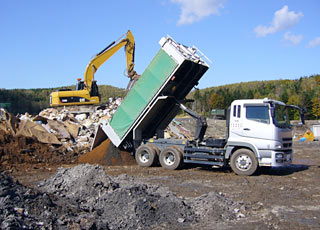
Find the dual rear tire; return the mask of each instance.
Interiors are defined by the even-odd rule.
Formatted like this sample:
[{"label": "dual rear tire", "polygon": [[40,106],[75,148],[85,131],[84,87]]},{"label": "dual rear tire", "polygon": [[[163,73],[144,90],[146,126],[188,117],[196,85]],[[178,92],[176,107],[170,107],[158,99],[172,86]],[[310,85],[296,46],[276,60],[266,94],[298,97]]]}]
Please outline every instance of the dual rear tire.
[{"label": "dual rear tire", "polygon": [[145,167],[150,167],[154,165],[158,162],[158,156],[160,151],[155,145],[151,144],[146,144],[138,147],[135,155],[136,163],[137,161],[138,165]]},{"label": "dual rear tire", "polygon": [[141,166],[145,167],[149,167],[153,166],[157,163],[160,162],[161,166],[167,169],[175,170],[181,167],[183,163],[183,150],[180,148],[176,146],[170,146],[165,148],[160,152],[159,148],[157,147],[153,144],[146,144],[138,147],[135,156],[136,162]]},{"label": "dual rear tire", "polygon": [[183,150],[180,148],[176,146],[171,146],[164,148],[161,152],[159,158],[160,163],[162,167],[168,169],[173,170],[181,168],[181,167],[183,163]]}]

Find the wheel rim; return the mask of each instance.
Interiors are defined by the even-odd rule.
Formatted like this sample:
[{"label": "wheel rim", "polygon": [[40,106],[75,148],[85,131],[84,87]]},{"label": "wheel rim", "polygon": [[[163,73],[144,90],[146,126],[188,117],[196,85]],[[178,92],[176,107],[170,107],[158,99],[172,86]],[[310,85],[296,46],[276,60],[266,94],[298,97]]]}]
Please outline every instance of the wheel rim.
[{"label": "wheel rim", "polygon": [[236,163],[236,167],[240,170],[242,171],[246,171],[250,169],[252,165],[252,161],[250,157],[247,155],[239,155],[235,162]]},{"label": "wheel rim", "polygon": [[170,165],[169,166],[174,164],[175,158],[174,154],[170,152],[167,152],[164,156],[164,162],[166,165]]},{"label": "wheel rim", "polygon": [[148,162],[150,158],[150,154],[146,151],[142,151],[139,155],[139,160],[144,163],[147,163]]}]

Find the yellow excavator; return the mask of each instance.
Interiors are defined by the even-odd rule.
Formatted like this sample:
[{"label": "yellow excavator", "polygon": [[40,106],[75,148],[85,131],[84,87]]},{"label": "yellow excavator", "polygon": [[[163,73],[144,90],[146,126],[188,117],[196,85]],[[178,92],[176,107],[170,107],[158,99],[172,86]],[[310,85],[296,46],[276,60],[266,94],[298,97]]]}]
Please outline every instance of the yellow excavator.
[{"label": "yellow excavator", "polygon": [[77,82],[75,90],[66,89],[50,93],[50,106],[80,105],[87,105],[100,104],[100,97],[97,84],[94,79],[94,75],[100,66],[104,63],[113,55],[125,45],[126,62],[127,66],[127,75],[130,79],[127,89],[131,88],[139,77],[139,76],[134,69],[134,56],[135,48],[134,37],[129,29],[128,32],[121,36],[118,40],[114,41],[104,49],[95,56],[89,63],[86,68],[83,82],[80,77]]}]

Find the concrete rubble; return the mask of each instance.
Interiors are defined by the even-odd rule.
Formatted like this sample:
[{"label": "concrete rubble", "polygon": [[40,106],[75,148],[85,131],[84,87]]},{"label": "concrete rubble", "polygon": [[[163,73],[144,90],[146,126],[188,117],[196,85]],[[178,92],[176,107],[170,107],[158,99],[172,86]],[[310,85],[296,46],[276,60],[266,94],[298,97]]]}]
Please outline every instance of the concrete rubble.
[{"label": "concrete rubble", "polygon": [[62,108],[48,108],[42,111],[37,116],[32,116],[27,113],[15,116],[7,112],[3,108],[1,111],[0,130],[2,130],[6,133],[15,136],[21,135],[23,136],[36,138],[39,142],[54,145],[52,146],[63,145],[71,151],[76,147],[89,149],[94,136],[95,129],[102,121],[104,119],[109,120],[121,102],[121,98],[110,98],[107,105],[99,107],[93,111],[78,111],[76,112],[68,109],[68,107]]},{"label": "concrete rubble", "polygon": [[[105,106],[101,106],[93,111],[73,111],[67,107],[61,108],[46,108],[37,115],[33,116],[27,113],[15,116],[2,109],[1,110],[0,130],[7,134],[15,136],[23,136],[37,139],[40,143],[49,144],[54,148],[61,146],[65,147],[69,151],[74,151],[75,148],[81,149],[88,151],[94,138],[95,131],[98,125],[104,120],[109,120],[118,107],[121,103],[121,98],[110,98]],[[164,133],[167,138],[192,138],[191,132],[183,127],[179,121],[173,120]]]}]

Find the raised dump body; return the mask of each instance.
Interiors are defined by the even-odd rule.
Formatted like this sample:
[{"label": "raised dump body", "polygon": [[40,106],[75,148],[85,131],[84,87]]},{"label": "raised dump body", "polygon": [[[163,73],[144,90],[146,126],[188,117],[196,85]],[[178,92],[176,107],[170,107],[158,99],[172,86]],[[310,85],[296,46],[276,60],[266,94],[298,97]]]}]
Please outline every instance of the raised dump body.
[{"label": "raised dump body", "polygon": [[208,64],[198,55],[196,48],[187,47],[176,42],[170,37],[160,39],[161,48],[133,87],[124,99],[122,103],[109,121],[104,123],[101,128],[116,147],[121,147],[127,149],[139,145],[143,139],[150,138],[157,134],[159,138],[163,136],[163,131],[179,111],[179,107],[176,102],[184,99],[194,86],[197,85],[199,80],[209,68]]}]

